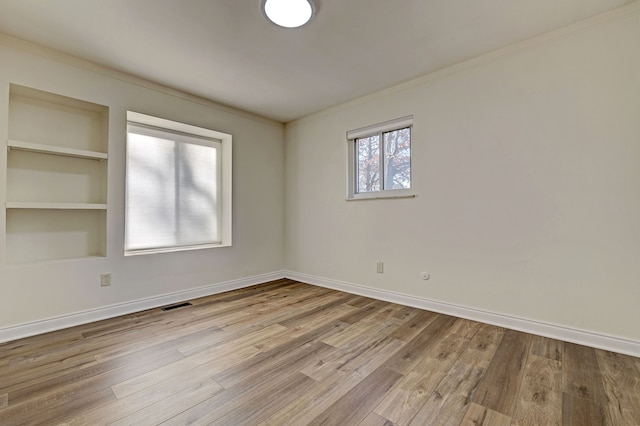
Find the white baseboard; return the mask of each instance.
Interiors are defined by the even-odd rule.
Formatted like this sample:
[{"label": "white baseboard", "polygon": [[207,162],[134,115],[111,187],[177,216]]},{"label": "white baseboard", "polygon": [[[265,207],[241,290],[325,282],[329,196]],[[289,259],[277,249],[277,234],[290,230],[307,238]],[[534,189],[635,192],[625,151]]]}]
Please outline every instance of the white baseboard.
[{"label": "white baseboard", "polygon": [[0,329],[0,343],[71,327],[141,311],[201,297],[260,284],[270,281],[281,279],[285,277],[283,272],[275,272],[209,285],[202,287],[128,302],[74,313],[57,317],[11,326]]},{"label": "white baseboard", "polygon": [[520,331],[552,338],[619,353],[640,357],[640,342],[613,336],[605,335],[583,330],[466,307],[403,294],[291,271],[278,271],[192,289],[70,314],[52,318],[6,327],[0,329],[0,343],[71,327],[167,305],[191,299],[202,297],[285,278],[346,292],[472,320]]},{"label": "white baseboard", "polygon": [[527,319],[436,301],[420,297],[407,295],[310,275],[285,270],[284,276],[290,279],[355,294],[445,314],[533,334],[633,356],[640,357],[640,342],[618,337],[605,335],[583,330]]}]

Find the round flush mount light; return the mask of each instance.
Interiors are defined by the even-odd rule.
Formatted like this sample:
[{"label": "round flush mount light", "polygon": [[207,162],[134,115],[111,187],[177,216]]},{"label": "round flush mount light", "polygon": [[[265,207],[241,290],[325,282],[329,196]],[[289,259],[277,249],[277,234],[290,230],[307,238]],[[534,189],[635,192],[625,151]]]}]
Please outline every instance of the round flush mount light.
[{"label": "round flush mount light", "polygon": [[287,28],[296,28],[305,25],[314,17],[316,10],[313,0],[262,0],[262,12],[267,19],[276,25]]}]

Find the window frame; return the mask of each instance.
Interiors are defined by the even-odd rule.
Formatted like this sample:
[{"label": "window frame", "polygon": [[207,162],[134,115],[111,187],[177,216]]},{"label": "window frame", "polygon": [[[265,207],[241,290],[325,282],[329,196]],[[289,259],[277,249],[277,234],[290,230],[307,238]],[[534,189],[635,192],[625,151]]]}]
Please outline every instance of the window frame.
[{"label": "window frame", "polygon": [[[415,197],[415,193],[412,175],[412,170],[410,172],[410,188],[394,189],[384,189],[384,179],[385,173],[384,166],[385,146],[383,134],[408,128],[410,133],[410,144],[413,137],[413,115],[407,116],[395,119],[349,131],[346,133],[347,143],[347,191],[346,200],[362,200],[396,198],[411,198]],[[379,150],[380,159],[379,163],[380,181],[381,189],[377,191],[358,192],[358,171],[357,140],[370,137],[379,135]],[[411,170],[413,163],[413,155],[411,150],[410,158],[409,158]]]},{"label": "window frame", "polygon": [[[232,245],[232,135],[217,131],[188,124],[152,116],[132,111],[127,111],[127,140],[129,132],[129,125],[145,128],[149,128],[154,132],[163,132],[167,134],[182,135],[188,139],[189,137],[213,140],[219,145],[220,161],[220,186],[218,192],[219,203],[218,207],[219,219],[217,225],[219,229],[220,241],[216,242],[192,245],[181,245],[144,249],[128,249],[126,245],[128,228],[126,200],[128,196],[128,176],[125,176],[125,226],[124,255],[126,256],[173,252],[223,247],[228,247]],[[127,148],[125,146],[125,170],[127,170],[129,161]],[[195,140],[193,143],[198,144]]]}]

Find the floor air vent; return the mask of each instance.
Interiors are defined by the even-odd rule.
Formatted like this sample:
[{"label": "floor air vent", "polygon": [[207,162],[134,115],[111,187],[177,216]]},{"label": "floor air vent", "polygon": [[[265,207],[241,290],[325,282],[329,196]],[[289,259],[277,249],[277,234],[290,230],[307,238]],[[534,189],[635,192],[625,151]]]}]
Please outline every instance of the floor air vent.
[{"label": "floor air vent", "polygon": [[167,306],[160,308],[164,311],[169,311],[184,307],[188,306],[192,306],[192,303],[188,302],[185,302],[181,303]]}]

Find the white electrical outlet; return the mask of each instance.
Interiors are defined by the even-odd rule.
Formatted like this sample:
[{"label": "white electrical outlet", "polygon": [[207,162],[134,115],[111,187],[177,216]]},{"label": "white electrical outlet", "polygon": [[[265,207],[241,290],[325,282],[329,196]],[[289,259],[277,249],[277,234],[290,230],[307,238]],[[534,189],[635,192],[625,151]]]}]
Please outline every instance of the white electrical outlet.
[{"label": "white electrical outlet", "polygon": [[383,261],[377,261],[376,268],[376,272],[379,273],[383,273],[384,269]]},{"label": "white electrical outlet", "polygon": [[111,284],[111,273],[104,273],[100,275],[101,280],[100,283],[102,287],[106,286],[110,286]]},{"label": "white electrical outlet", "polygon": [[421,274],[421,278],[424,280],[428,280],[430,278],[430,274],[427,272],[422,272]]}]

